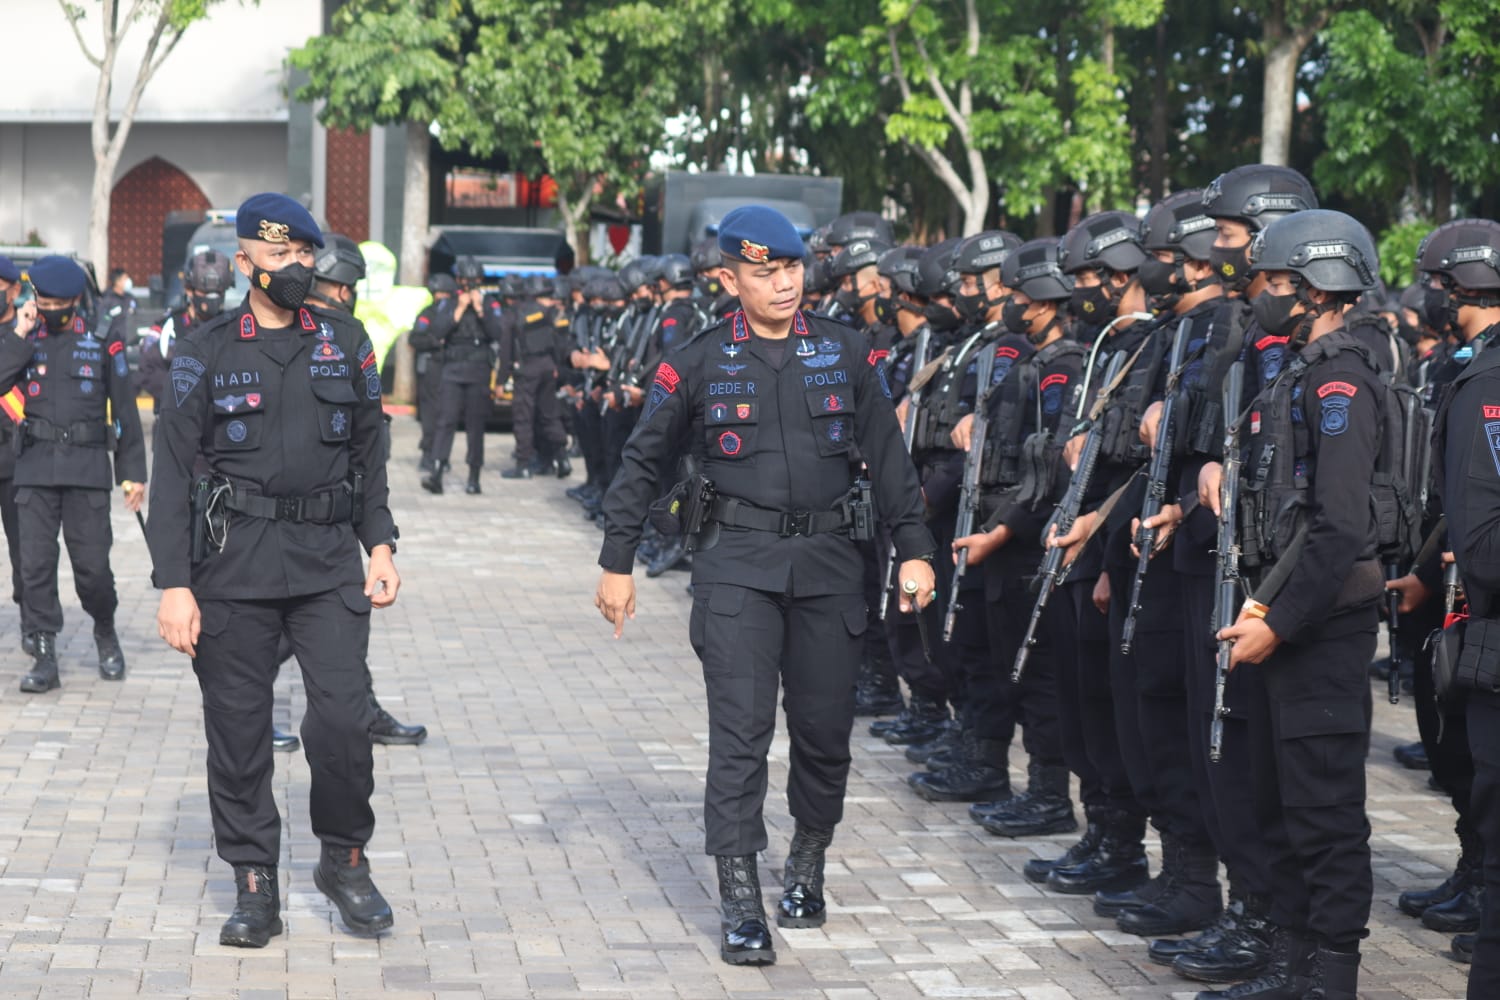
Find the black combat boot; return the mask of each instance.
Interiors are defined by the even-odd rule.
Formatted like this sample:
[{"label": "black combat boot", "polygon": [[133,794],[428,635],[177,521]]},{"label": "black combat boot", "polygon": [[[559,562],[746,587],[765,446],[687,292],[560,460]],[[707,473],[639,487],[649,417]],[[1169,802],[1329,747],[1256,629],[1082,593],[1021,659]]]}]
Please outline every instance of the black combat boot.
[{"label": "black combat boot", "polygon": [[553,467],[556,477],[560,479],[568,478],[572,474],[573,468],[571,461],[565,452],[559,452],[554,461]]},{"label": "black combat boot", "polygon": [[301,748],[299,736],[283,732],[273,727],[272,742],[273,751],[282,752],[294,752]]},{"label": "black combat boot", "polygon": [[860,667],[860,674],[856,684],[855,715],[864,717],[894,715],[903,711],[906,706],[900,690],[899,681],[887,663],[885,670],[867,661]]},{"label": "black combat boot", "polygon": [[502,478],[510,480],[532,479],[534,474],[531,466],[527,463],[518,463],[511,469],[501,472]]},{"label": "black combat boot", "polygon": [[1103,890],[1095,892],[1092,908],[1096,915],[1113,919],[1125,911],[1142,907],[1153,902],[1165,892],[1169,885],[1168,872],[1163,868],[1153,877],[1138,887],[1121,890]]},{"label": "black combat boot", "polygon": [[1058,858],[1034,858],[1027,861],[1023,868],[1023,875],[1029,881],[1036,884],[1046,883],[1050,873],[1055,867],[1076,865],[1084,861],[1096,852],[1105,834],[1104,811],[1085,807],[1086,826],[1083,835]]},{"label": "black combat boot", "polygon": [[[901,707],[893,717],[878,719],[870,724],[867,730],[871,736],[883,739],[892,729],[911,725],[913,717],[911,704],[907,703]],[[913,688],[910,693],[911,700],[924,699],[941,703],[945,700],[941,697],[933,697],[924,692]]]},{"label": "black combat boot", "polygon": [[[1148,957],[1153,963],[1171,967],[1180,956],[1206,952],[1220,943],[1226,935],[1234,929],[1243,913],[1243,902],[1232,895],[1229,902],[1216,921],[1207,928],[1192,936],[1159,938],[1151,941],[1148,946]],[[1228,980],[1211,979],[1206,981],[1214,982],[1227,981],[1236,982],[1250,977],[1238,976]]]},{"label": "black combat boot", "polygon": [[833,839],[833,830],[808,827],[798,822],[790,847],[784,871],[784,893],[778,904],[777,925],[783,928],[810,928],[822,926],[826,920],[826,907],[823,890],[826,849]]},{"label": "black combat boot", "polygon": [[369,700],[374,714],[369,730],[371,742],[386,745],[416,745],[421,743],[427,738],[427,730],[425,726],[417,725],[404,725],[387,712],[372,693]]},{"label": "black combat boot", "polygon": [[1460,830],[1460,842],[1461,852],[1452,874],[1434,888],[1426,890],[1413,890],[1401,893],[1397,901],[1398,908],[1408,916],[1421,917],[1426,910],[1435,905],[1445,903],[1462,894],[1467,886],[1476,879],[1482,881],[1484,848],[1482,843],[1472,835],[1465,837]]},{"label": "black combat boot", "polygon": [[1361,955],[1357,952],[1345,952],[1317,947],[1309,971],[1307,985],[1301,1000],[1357,1000],[1357,989]]},{"label": "black combat boot", "polygon": [[981,739],[971,732],[965,732],[962,743],[962,761],[938,771],[917,772],[908,778],[908,783],[916,794],[929,801],[971,802],[996,800],[1010,795],[1008,764],[1008,744],[1002,741]]},{"label": "black combat boot", "polygon": [[774,964],[775,958],[774,947],[766,921],[758,876],[757,860],[754,854],[743,856],[715,856],[721,902],[721,960],[732,965],[755,964]]},{"label": "black combat boot", "polygon": [[436,467],[433,459],[430,453],[426,452],[420,454],[418,465],[418,471],[423,472],[430,472],[434,471]]},{"label": "black combat boot", "polygon": [[962,754],[964,730],[959,720],[953,719],[943,724],[937,736],[930,740],[908,745],[903,755],[910,763],[926,765],[929,770],[939,769],[957,761]]},{"label": "black combat boot", "polygon": [[1111,809],[1107,815],[1104,835],[1094,853],[1078,862],[1054,867],[1045,880],[1049,888],[1065,894],[1085,895],[1104,890],[1116,890],[1136,887],[1145,883],[1150,875],[1143,844],[1145,817]]},{"label": "black combat boot", "polygon": [[1069,772],[1066,767],[1041,765],[1033,760],[1028,766],[1029,780],[1026,792],[1013,798],[979,823],[989,833],[1014,838],[1040,836],[1076,831],[1078,827],[1069,792]]},{"label": "black combat boot", "polygon": [[56,634],[49,632],[36,632],[35,637],[35,662],[32,668],[21,680],[20,690],[25,693],[43,693],[60,687],[59,671],[56,655]]},{"label": "black combat boot", "polygon": [[21,639],[21,649],[26,655],[34,657],[36,652],[35,633],[23,633]]},{"label": "black combat boot", "polygon": [[1163,844],[1166,885],[1164,891],[1145,906],[1129,909],[1119,914],[1115,920],[1121,932],[1147,937],[1155,937],[1201,931],[1215,922],[1222,908],[1220,886],[1217,880],[1218,859],[1211,845],[1187,845],[1172,837]]},{"label": "black combat boot", "polygon": [[1313,960],[1314,949],[1311,943],[1288,929],[1273,926],[1271,937],[1271,956],[1265,973],[1255,979],[1235,985],[1223,990],[1208,990],[1199,992],[1194,1000],[1303,1000],[1309,983],[1309,973]]},{"label": "black combat boot", "polygon": [[420,487],[426,491],[435,495],[439,495],[443,494],[444,490],[441,468],[437,468],[428,475],[420,480]]},{"label": "black combat boot", "polygon": [[1463,964],[1471,964],[1477,934],[1471,933],[1465,933],[1454,936],[1450,946],[1450,955],[1454,960]]},{"label": "black combat boot", "polygon": [[1408,769],[1426,771],[1430,770],[1430,763],[1425,746],[1420,742],[1398,745],[1393,750],[1393,758],[1402,766]]},{"label": "black combat boot", "polygon": [[681,564],[688,556],[686,541],[683,537],[678,536],[664,542],[647,565],[646,574],[647,578],[655,578],[660,576]]},{"label": "black combat boot", "polygon": [[[1273,926],[1268,919],[1269,899],[1247,895],[1244,899],[1233,899],[1218,923],[1194,940],[1203,940],[1205,946],[1182,952],[1170,961],[1173,970],[1185,978],[1203,982],[1222,983],[1243,981],[1261,975],[1270,965]],[[1217,940],[1207,941],[1208,936],[1216,929],[1222,930]],[[1156,958],[1156,945],[1162,942],[1152,942],[1152,958]]]},{"label": "black combat boot", "polygon": [[393,915],[390,907],[372,881],[369,864],[363,848],[339,847],[323,844],[319,863],[314,871],[314,884],[336,905],[347,928],[358,936],[373,936],[393,926]]},{"label": "black combat boot", "polygon": [[905,723],[899,721],[884,733],[885,742],[894,745],[905,745],[930,741],[942,733],[944,725],[950,721],[947,705],[941,701],[913,693],[906,714]]},{"label": "black combat boot", "polygon": [[233,867],[237,892],[236,907],[221,928],[220,945],[261,949],[267,945],[271,937],[281,934],[284,928],[280,917],[278,875],[277,866],[238,864]]},{"label": "black combat boot", "polygon": [[102,679],[113,681],[123,680],[126,669],[125,658],[112,622],[104,624],[95,624],[94,635],[98,657],[98,670]]},{"label": "black combat boot", "polygon": [[470,465],[468,477],[465,488],[465,493],[469,495],[478,495],[482,493],[480,478],[480,467]]},{"label": "black combat boot", "polygon": [[1461,891],[1449,900],[1429,906],[1421,915],[1421,923],[1429,929],[1450,934],[1478,931],[1483,908],[1485,889],[1481,870],[1472,870]]}]

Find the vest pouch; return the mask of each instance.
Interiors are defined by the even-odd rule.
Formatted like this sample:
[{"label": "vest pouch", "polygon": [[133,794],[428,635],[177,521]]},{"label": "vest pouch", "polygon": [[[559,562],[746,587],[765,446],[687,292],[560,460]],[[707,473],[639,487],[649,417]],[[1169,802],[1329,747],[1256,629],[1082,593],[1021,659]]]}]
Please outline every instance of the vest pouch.
[{"label": "vest pouch", "polygon": [[263,392],[257,391],[241,395],[232,393],[212,400],[213,439],[215,449],[222,452],[247,451],[261,448],[265,420]]},{"label": "vest pouch", "polygon": [[345,378],[313,379],[312,392],[318,400],[317,410],[320,436],[325,443],[337,443],[349,441],[351,435],[354,410],[358,397],[354,388]]},{"label": "vest pouch", "polygon": [[853,441],[855,405],[852,392],[840,387],[832,390],[820,389],[806,392],[805,397],[811,419],[813,436],[820,456],[825,457],[848,454]]},{"label": "vest pouch", "polygon": [[707,404],[704,415],[705,441],[707,448],[707,456],[714,459],[736,461],[745,459],[753,453],[759,414],[759,404],[754,400],[717,399]]}]

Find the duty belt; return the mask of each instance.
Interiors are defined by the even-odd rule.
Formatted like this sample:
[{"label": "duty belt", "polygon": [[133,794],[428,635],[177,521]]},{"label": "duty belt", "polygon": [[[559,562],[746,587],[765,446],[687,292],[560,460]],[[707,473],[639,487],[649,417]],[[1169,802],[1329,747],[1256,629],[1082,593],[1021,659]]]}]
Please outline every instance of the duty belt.
[{"label": "duty belt", "polygon": [[28,442],[43,441],[84,446],[106,446],[109,442],[109,429],[101,423],[83,421],[75,422],[66,427],[59,427],[41,418],[27,418],[22,425]]},{"label": "duty belt", "polygon": [[781,511],[763,508],[733,497],[717,496],[710,507],[707,518],[726,526],[774,533],[782,537],[807,536],[848,530],[852,521],[846,508],[821,511]]},{"label": "duty belt", "polygon": [[340,487],[303,497],[271,497],[234,492],[225,497],[224,504],[228,510],[253,517],[297,523],[331,524],[351,521],[353,506],[348,490]]}]

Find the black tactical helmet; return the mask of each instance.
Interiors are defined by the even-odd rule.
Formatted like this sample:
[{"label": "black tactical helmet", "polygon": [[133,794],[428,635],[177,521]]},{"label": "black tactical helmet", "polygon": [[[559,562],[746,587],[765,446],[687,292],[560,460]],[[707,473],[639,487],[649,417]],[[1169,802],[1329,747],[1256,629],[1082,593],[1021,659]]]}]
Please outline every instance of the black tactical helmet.
[{"label": "black tactical helmet", "polygon": [[1217,237],[1214,220],[1204,213],[1202,205],[1202,192],[1197,188],[1174,193],[1165,198],[1150,209],[1140,227],[1141,244],[1147,251],[1164,250],[1180,253],[1193,260],[1204,261],[1209,260],[1209,249]]},{"label": "black tactical helmet", "polygon": [[324,247],[316,252],[315,263],[315,275],[318,279],[352,287],[366,275],[366,262],[356,242],[341,233],[324,233]]},{"label": "black tactical helmet", "polygon": [[1403,289],[1396,301],[1399,308],[1412,310],[1420,316],[1423,310],[1426,289],[1420,282],[1413,282]]},{"label": "black tactical helmet", "polygon": [[830,253],[830,249],[827,238],[830,226],[824,226],[812,231],[807,240],[807,250],[809,254],[817,255]]},{"label": "black tactical helmet", "polygon": [[442,272],[437,272],[430,275],[426,284],[428,291],[434,295],[441,293],[453,294],[457,292],[457,285],[452,275]]},{"label": "black tactical helmet", "polygon": [[878,273],[891,280],[893,291],[910,295],[916,295],[919,281],[918,263],[924,251],[921,247],[906,245],[888,251],[880,257],[877,266]]},{"label": "black tactical helmet", "polygon": [[1485,219],[1462,219],[1443,224],[1424,238],[1418,252],[1418,270],[1438,274],[1451,278],[1455,285],[1474,290],[1500,288],[1500,223]]},{"label": "black tactical helmet", "polygon": [[631,295],[642,286],[651,284],[654,280],[650,269],[647,265],[649,260],[654,262],[654,258],[638,257],[622,267],[618,273],[618,278],[627,290],[627,295]]},{"label": "black tactical helmet", "polygon": [[694,246],[690,257],[693,270],[698,273],[713,271],[718,269],[722,261],[722,256],[716,240],[711,237],[700,242]]},{"label": "black tactical helmet", "polygon": [[583,291],[586,299],[591,300],[598,299],[612,302],[622,300],[626,297],[626,291],[617,277],[613,275],[607,275],[589,279],[584,286]]},{"label": "black tactical helmet", "polygon": [[1009,254],[1022,245],[1021,239],[1010,232],[998,230],[982,232],[961,241],[954,254],[953,269],[960,274],[981,274],[989,270],[1001,268]]},{"label": "black tactical helmet", "polygon": [[1232,169],[1219,176],[1202,192],[1201,203],[1205,214],[1212,218],[1231,218],[1243,221],[1253,232],[1263,230],[1273,221],[1290,213],[1318,208],[1318,201],[1311,184],[1301,173],[1289,167],[1269,164],[1247,164]]},{"label": "black tactical helmet", "polygon": [[867,266],[877,265],[882,257],[891,247],[889,243],[877,239],[861,238],[844,245],[829,261],[829,273],[832,280],[837,282]]},{"label": "black tactical helmet", "polygon": [[544,274],[530,274],[524,280],[524,295],[533,298],[553,297],[556,293],[556,286],[553,278]]},{"label": "black tactical helmet", "polygon": [[1087,216],[1068,232],[1059,243],[1058,262],[1063,274],[1072,275],[1084,270],[1105,270],[1124,273],[1135,272],[1146,258],[1140,238],[1141,222],[1133,214],[1122,211],[1106,211]]},{"label": "black tactical helmet", "polygon": [[454,265],[453,274],[460,283],[467,281],[474,282],[481,282],[484,278],[484,270],[477,258],[467,255],[456,258]]},{"label": "black tactical helmet", "polygon": [[1341,212],[1316,209],[1294,213],[1277,220],[1256,235],[1250,247],[1250,261],[1255,272],[1289,271],[1298,275],[1310,286],[1328,292],[1361,292],[1376,286],[1378,275],[1378,254],[1369,233],[1358,221]]},{"label": "black tactical helmet", "polygon": [[523,276],[511,272],[499,279],[498,286],[501,297],[514,300],[522,298],[526,295]]},{"label": "black tactical helmet", "polygon": [[803,260],[804,268],[803,290],[805,297],[812,297],[824,294],[831,289],[830,258],[819,258],[810,254]]},{"label": "black tactical helmet", "polygon": [[658,280],[666,283],[670,288],[679,289],[691,288],[695,272],[690,260],[686,255],[678,254],[670,254],[661,258],[658,270]]},{"label": "black tactical helmet", "polygon": [[953,294],[958,281],[958,272],[953,268],[954,256],[962,241],[961,237],[951,237],[927,249],[918,260],[918,284],[916,294],[929,299],[935,296]]},{"label": "black tactical helmet", "polygon": [[183,276],[185,288],[200,293],[214,295],[221,295],[229,288],[233,281],[230,258],[213,249],[206,249],[194,254],[188,263]]},{"label": "black tactical helmet", "polygon": [[1064,274],[1058,264],[1059,242],[1051,238],[1040,238],[1026,242],[1008,256],[1002,266],[1002,281],[1004,285],[1034,301],[1053,301],[1070,299],[1073,286],[1072,278]]},{"label": "black tactical helmet", "polygon": [[857,240],[876,240],[888,244],[893,242],[891,224],[877,213],[864,211],[857,211],[844,214],[835,219],[827,228],[825,239],[830,250],[837,250]]}]

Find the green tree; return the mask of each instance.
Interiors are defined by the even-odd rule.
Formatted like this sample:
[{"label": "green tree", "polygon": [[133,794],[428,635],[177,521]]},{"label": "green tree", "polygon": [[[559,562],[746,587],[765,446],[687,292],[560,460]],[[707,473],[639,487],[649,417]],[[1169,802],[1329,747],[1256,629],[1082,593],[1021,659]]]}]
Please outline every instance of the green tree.
[{"label": "green tree", "polygon": [[593,203],[607,190],[628,197],[638,192],[652,153],[663,145],[664,121],[677,108],[676,62],[685,37],[684,20],[670,7],[646,2],[611,3],[606,0],[473,0],[474,40],[459,72],[459,94],[443,115],[444,132],[482,155],[500,149],[515,155],[529,150],[556,183],[559,213],[583,263],[587,251],[586,226]]},{"label": "green tree", "polygon": [[[334,13],[330,33],[312,38],[289,56],[292,65],[307,72],[309,82],[295,94],[300,101],[321,100],[320,119],[325,125],[364,131],[376,125],[402,126],[405,133],[402,228],[399,275],[403,283],[420,284],[425,276],[425,256],[429,223],[429,163],[432,126],[455,108],[462,40],[470,25],[459,0],[353,0]],[[398,398],[407,396],[403,386],[397,389]]]},{"label": "green tree", "polygon": [[[95,165],[91,188],[88,254],[98,268],[108,266],[108,237],[113,179],[147,85],[192,24],[206,17],[215,0],[131,0],[127,5],[118,0],[99,0],[93,7],[57,0],[83,55],[98,71],[89,137]],[[115,67],[126,36],[138,25],[148,32],[141,60],[118,118],[113,121],[111,111]],[[86,37],[86,30],[99,32],[97,49]]]}]

